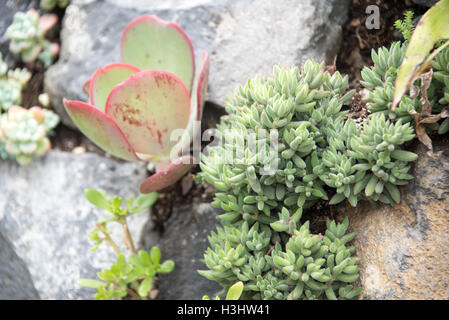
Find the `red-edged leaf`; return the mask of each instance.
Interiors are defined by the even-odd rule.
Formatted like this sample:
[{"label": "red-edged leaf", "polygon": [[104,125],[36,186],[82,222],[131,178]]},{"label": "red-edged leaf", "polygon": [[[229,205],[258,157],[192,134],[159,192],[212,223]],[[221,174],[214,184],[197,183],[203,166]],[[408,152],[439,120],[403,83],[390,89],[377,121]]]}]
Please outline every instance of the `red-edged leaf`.
[{"label": "red-edged leaf", "polygon": [[114,87],[125,80],[131,75],[137,73],[141,71],[140,69],[134,66],[122,63],[116,63],[103,67],[99,68],[95,73],[91,79],[89,93],[90,99],[90,103],[100,109],[104,111],[108,97]]},{"label": "red-edged leaf", "polygon": [[209,57],[207,53],[208,52],[202,51],[200,54],[201,60],[202,62],[198,80],[197,89],[197,101],[198,107],[197,120],[200,121],[202,117],[202,114],[204,106],[208,83],[209,69]]},{"label": "red-edged leaf", "polygon": [[124,30],[121,41],[121,56],[123,62],[136,66],[143,70],[164,70],[176,74],[185,84],[190,92],[192,84],[195,69],[194,52],[191,40],[180,26],[172,22],[165,21],[153,15],[146,15],[133,20]]},{"label": "red-edged leaf", "polygon": [[121,129],[136,152],[153,156],[158,161],[167,157],[176,141],[171,141],[171,135],[175,129],[185,130],[189,119],[190,105],[189,92],[181,80],[175,75],[161,70],[146,70],[133,75],[113,89],[106,104],[106,113],[110,115]]},{"label": "red-edged leaf", "polygon": [[56,14],[45,14],[39,18],[39,29],[41,34],[43,35],[54,26],[55,26],[58,20],[58,18]]},{"label": "red-edged leaf", "polygon": [[64,99],[64,103],[66,110],[73,121],[86,136],[101,148],[111,154],[122,159],[130,161],[138,161],[140,160],[116,123],[106,114],[102,111],[91,105],[80,101],[72,101]]},{"label": "red-edged leaf", "polygon": [[192,158],[189,156],[185,156],[168,164],[164,169],[149,177],[141,184],[140,189],[140,193],[149,193],[160,190],[174,184],[186,174],[190,169],[193,165],[192,162]]},{"label": "red-edged leaf", "polygon": [[207,88],[209,69],[209,58],[207,52],[203,51],[200,54],[200,62],[197,66],[197,69],[195,74],[195,78],[192,89],[191,102],[191,110],[189,119],[189,123],[187,129],[185,133],[182,137],[180,141],[174,148],[172,154],[180,154],[183,148],[185,148],[189,146],[193,138],[197,136],[200,132],[202,126],[198,123],[195,123],[195,121],[201,121],[205,95]]},{"label": "red-edged leaf", "polygon": [[83,84],[82,88],[84,93],[89,97],[90,87],[91,79],[89,79]]}]

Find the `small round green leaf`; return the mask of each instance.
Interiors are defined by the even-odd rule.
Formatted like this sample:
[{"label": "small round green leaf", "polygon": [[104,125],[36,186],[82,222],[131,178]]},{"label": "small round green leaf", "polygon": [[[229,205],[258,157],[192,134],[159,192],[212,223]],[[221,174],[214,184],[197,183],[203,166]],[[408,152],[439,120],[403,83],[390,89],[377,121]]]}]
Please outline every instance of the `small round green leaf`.
[{"label": "small round green leaf", "polygon": [[175,264],[174,261],[170,260],[168,260],[166,261],[160,265],[160,268],[159,273],[163,274],[167,274],[172,272],[174,268]]},{"label": "small round green leaf", "polygon": [[81,286],[85,287],[92,288],[96,289],[104,286],[106,283],[104,282],[92,279],[79,279],[78,282]]},{"label": "small round green leaf", "polygon": [[84,193],[87,200],[91,203],[100,208],[107,210],[109,209],[109,203],[105,197],[103,192],[100,191],[95,189],[87,188],[89,189],[85,189]]},{"label": "small round green leaf", "polygon": [[149,277],[148,277],[141,282],[138,288],[138,292],[139,296],[144,297],[146,297],[147,296],[149,291],[152,289],[153,285],[153,278]]},{"label": "small round green leaf", "polygon": [[243,292],[244,286],[242,281],[239,281],[230,287],[226,296],[225,300],[238,300]]}]

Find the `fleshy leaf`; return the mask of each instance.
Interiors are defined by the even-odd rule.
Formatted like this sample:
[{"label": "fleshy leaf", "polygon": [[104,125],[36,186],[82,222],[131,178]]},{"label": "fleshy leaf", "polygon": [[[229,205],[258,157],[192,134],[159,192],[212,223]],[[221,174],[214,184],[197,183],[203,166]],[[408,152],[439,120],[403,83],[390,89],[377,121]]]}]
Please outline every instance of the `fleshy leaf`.
[{"label": "fleshy leaf", "polygon": [[111,154],[122,159],[130,161],[138,161],[140,160],[116,123],[106,114],[92,105],[78,101],[72,101],[64,99],[64,103],[66,110],[73,121],[86,136],[101,148]]},{"label": "fleshy leaf", "polygon": [[26,63],[30,63],[36,60],[42,50],[42,46],[38,45],[36,45],[22,52],[21,56],[23,61]]},{"label": "fleshy leaf", "polygon": [[99,190],[88,188],[89,189],[85,189],[84,193],[87,200],[91,203],[100,208],[107,210],[109,209],[109,203],[107,199],[105,198],[105,194],[103,193]]},{"label": "fleshy leaf", "polygon": [[191,108],[189,121],[187,129],[185,133],[182,137],[179,143],[174,147],[173,154],[180,154],[183,148],[189,145],[194,137],[199,133],[201,129],[199,125],[194,129],[195,121],[201,121],[205,95],[207,88],[209,69],[209,58],[207,52],[203,51],[200,54],[201,63],[197,67],[195,78],[192,89],[191,102]]},{"label": "fleshy leaf", "polygon": [[147,277],[141,282],[138,288],[138,293],[141,297],[145,297],[147,296],[149,291],[152,289],[153,285],[153,278],[151,277]]},{"label": "fleshy leaf", "polygon": [[92,279],[79,279],[78,283],[82,286],[86,287],[91,288],[97,289],[106,285],[106,283],[104,282]]},{"label": "fleshy leaf", "polygon": [[[428,59],[423,63],[424,60],[433,48],[437,41],[449,38],[449,20],[447,17],[449,14],[449,0],[441,0],[424,14],[413,33],[407,48],[404,59],[401,65],[397,76],[392,109],[394,110],[400,101],[407,88],[412,84],[431,61]],[[435,53],[443,47],[441,47],[433,52]]]},{"label": "fleshy leaf", "polygon": [[142,183],[140,187],[140,193],[148,193],[160,190],[171,185],[175,183],[187,173],[193,165],[192,162],[192,158],[189,156],[185,156],[172,162],[162,170],[149,177],[144,181]]},{"label": "fleshy leaf", "polygon": [[242,281],[239,281],[229,288],[228,292],[226,296],[225,300],[239,300],[244,288],[244,285]]},{"label": "fleshy leaf", "polygon": [[190,106],[189,92],[181,80],[175,75],[161,70],[146,70],[131,76],[126,80],[114,88],[109,97],[106,106],[106,111],[122,130],[135,151],[142,154],[157,156],[154,160],[159,161],[163,158],[168,156],[176,141],[171,141],[171,133],[176,129],[184,130],[187,126],[189,118]]},{"label": "fleshy leaf", "polygon": [[190,39],[181,27],[172,22],[167,22],[153,15],[146,15],[133,20],[126,28],[123,33],[121,41],[121,56],[123,62],[136,66],[143,70],[164,70],[176,74],[185,84],[190,91],[192,84],[195,69],[194,52],[192,44]]},{"label": "fleshy leaf", "polygon": [[42,16],[41,16],[39,20],[39,28],[41,35],[45,35],[45,33],[49,30],[54,26],[55,26],[58,20],[58,18],[56,14],[46,14]]},{"label": "fleshy leaf", "polygon": [[130,75],[140,72],[140,69],[134,66],[122,63],[115,63],[98,69],[93,76],[90,83],[90,88],[89,93],[90,99],[90,103],[100,109],[104,111],[105,109],[107,99],[113,88],[118,84],[129,78]]},{"label": "fleshy leaf", "polygon": [[144,194],[139,195],[139,196],[136,200],[137,206],[131,209],[130,208],[130,213],[138,213],[152,206],[156,201],[158,197],[158,195],[155,191],[154,193]]},{"label": "fleshy leaf", "polygon": [[200,54],[202,62],[196,89],[197,102],[198,106],[197,120],[200,121],[201,119],[205,101],[205,96],[207,91],[209,72],[209,57],[206,51],[202,51]]},{"label": "fleshy leaf", "polygon": [[90,88],[91,80],[92,79],[88,79],[87,82],[86,80],[82,87],[84,93],[89,97]]}]

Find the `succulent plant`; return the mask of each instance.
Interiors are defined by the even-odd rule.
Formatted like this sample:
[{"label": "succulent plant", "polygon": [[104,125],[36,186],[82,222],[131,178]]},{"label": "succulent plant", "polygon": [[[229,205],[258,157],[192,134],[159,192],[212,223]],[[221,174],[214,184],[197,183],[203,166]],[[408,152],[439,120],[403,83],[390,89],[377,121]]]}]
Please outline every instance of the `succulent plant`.
[{"label": "succulent plant", "polygon": [[66,8],[70,1],[68,0],[41,0],[40,6],[42,10],[50,11],[57,7],[62,9]]},{"label": "succulent plant", "polygon": [[[230,287],[226,295],[225,300],[239,300],[239,299],[243,292],[244,286],[243,282],[241,280]],[[210,300],[212,299],[208,296],[207,295],[203,296],[202,300]],[[220,300],[220,297],[216,295],[215,300]]]},{"label": "succulent plant", "polygon": [[160,264],[161,252],[158,247],[153,247],[148,254],[146,251],[140,250],[137,255],[131,256],[127,261],[123,253],[118,254],[117,262],[108,269],[103,270],[97,274],[101,280],[87,279],[80,279],[79,283],[83,286],[96,289],[95,300],[111,300],[115,298],[123,298],[130,294],[130,287],[132,287],[141,299],[147,299],[149,294],[153,287],[153,283],[154,279],[157,274],[167,274],[173,271],[175,263],[171,260],[167,260]]},{"label": "succulent plant", "polygon": [[211,245],[204,254],[204,262],[210,270],[200,270],[199,273],[209,279],[216,281],[223,286],[222,295],[235,281],[242,281],[244,285],[242,299],[274,299],[278,300],[317,299],[353,299],[361,292],[361,288],[355,288],[350,284],[358,278],[358,258],[353,256],[354,248],[346,246],[354,237],[355,233],[345,234],[348,227],[348,219],[341,224],[337,224],[328,220],[326,236],[312,235],[309,231],[309,221],[300,226],[295,224],[291,233],[278,232],[266,226],[260,225],[256,222],[251,226],[246,220],[219,228],[208,237]]},{"label": "succulent plant", "polygon": [[[441,112],[443,106],[448,111],[449,99],[449,48],[446,48],[442,51],[436,56],[434,61],[432,62],[432,66],[434,69],[433,78],[437,81],[434,81],[435,91],[441,93],[435,97],[433,104],[436,112]],[[441,121],[438,127],[438,134],[444,134],[449,132],[449,117],[445,117],[447,118]],[[436,98],[438,101],[436,102]]]},{"label": "succulent plant", "polygon": [[0,52],[0,109],[8,110],[11,106],[16,105],[20,105],[22,100],[22,91],[28,81],[31,77],[31,73],[24,69],[17,68],[13,70],[8,71],[8,67],[6,63],[2,60],[2,55]]},{"label": "succulent plant", "polygon": [[[395,148],[411,136],[409,125],[393,125],[381,117],[366,120],[362,132],[344,109],[354,92],[348,90],[348,78],[337,72],[331,74],[324,69],[324,65],[308,59],[301,68],[275,66],[272,75],[265,80],[260,76],[251,79],[243,86],[239,86],[226,102],[227,114],[217,126],[218,143],[207,147],[201,156],[200,171],[197,181],[211,183],[216,189],[213,205],[224,209],[225,213],[219,216],[223,225],[209,236],[210,245],[203,258],[209,270],[200,270],[200,274],[221,284],[225,290],[236,281],[244,281],[243,298],[268,299],[343,299],[356,297],[360,291],[349,284],[357,279],[357,258],[353,257],[354,249],[346,246],[355,234],[345,235],[348,225],[347,219],[340,225],[328,221],[326,236],[310,235],[308,222],[301,225],[302,212],[320,199],[328,201],[328,192],[333,193],[332,204],[347,199],[354,207],[359,199],[382,200],[379,195],[364,192],[366,185],[359,186],[368,176],[379,173],[371,167],[372,159],[365,153],[385,140],[390,141],[393,134]],[[395,160],[385,160],[387,167],[403,167]],[[380,133],[380,140],[371,141],[368,136]]]},{"label": "succulent plant", "polygon": [[416,128],[417,122],[416,114],[421,114],[425,111],[423,106],[429,104],[430,112],[426,115],[427,119],[422,119],[421,124],[425,127],[427,131],[437,131],[441,134],[446,134],[449,130],[449,48],[445,48],[437,54],[432,62],[432,68],[431,73],[426,75],[430,77],[428,85],[423,84],[426,80],[422,77],[417,80],[409,91],[403,95],[397,107],[392,110],[395,86],[398,71],[403,61],[407,47],[407,42],[394,42],[390,48],[383,47],[377,50],[372,50],[372,59],[375,65],[371,67],[365,67],[362,71],[362,79],[361,84],[370,91],[366,99],[369,111],[373,113],[382,113],[388,118],[393,121],[411,122]]},{"label": "succulent plant", "polygon": [[[361,130],[357,128],[354,120],[347,117],[348,111],[343,111],[342,106],[352,98],[352,91],[346,92],[348,80],[337,72],[332,75],[324,71],[324,66],[309,60],[303,66],[301,71],[296,67],[288,69],[276,66],[272,77],[265,82],[259,77],[249,80],[245,86],[238,87],[234,96],[229,98],[226,106],[228,113],[217,127],[217,136],[221,138],[218,145],[208,147],[202,155],[200,166],[202,170],[197,179],[211,183],[217,190],[213,204],[228,212],[221,218],[231,222],[240,219],[268,224],[277,223],[277,228],[288,229],[287,220],[277,216],[284,207],[294,216],[296,211],[310,207],[320,199],[327,200],[329,190],[333,193],[330,203],[335,204],[347,199],[354,207],[361,198],[393,204],[400,200],[396,185],[404,184],[410,179],[408,162],[416,160],[416,155],[402,149],[402,145],[414,137],[410,124],[393,123],[378,114],[366,120]],[[267,132],[264,136],[256,137],[258,131]],[[273,144],[277,146],[277,150],[273,150]]]},{"label": "succulent plant", "polygon": [[[116,298],[122,298],[128,296],[145,300],[152,296],[150,293],[153,287],[153,280],[157,274],[166,274],[171,272],[175,266],[174,262],[170,259],[160,264],[161,252],[158,247],[154,247],[148,252],[141,250],[137,251],[130,232],[128,226],[127,218],[138,213],[146,210],[156,202],[158,196],[156,192],[138,196],[137,198],[124,198],[117,196],[110,196],[105,190],[99,189],[86,189],[84,193],[88,201],[99,208],[104,209],[107,218],[96,222],[96,228],[90,233],[89,237],[95,244],[91,250],[94,251],[104,242],[108,243],[114,250],[117,254],[117,262],[108,269],[103,270],[97,274],[101,281],[93,279],[80,279],[79,282],[82,286],[98,289],[94,299],[101,300],[110,300]],[[122,225],[124,233],[125,246],[131,250],[131,254],[128,259],[111,236],[111,232],[108,228],[108,223],[114,222]]]},{"label": "succulent plant", "polygon": [[21,58],[26,64],[34,61],[38,58],[43,62],[45,67],[50,66],[53,60],[59,53],[59,45],[48,41],[45,37],[45,34],[57,23],[58,19],[55,14],[46,14],[40,17],[39,13],[35,9],[30,9],[27,13],[19,12],[15,14],[13,22],[8,28],[5,35],[11,40],[10,45],[10,51],[16,54],[21,54]]},{"label": "succulent plant", "polygon": [[35,156],[44,155],[51,147],[50,141],[47,136],[59,121],[59,117],[51,111],[43,109],[39,107],[33,107],[29,110],[19,106],[13,106],[5,113],[0,116],[0,144],[3,150],[3,157],[13,158],[21,165],[28,165]]},{"label": "succulent plant", "polygon": [[[146,15],[133,20],[124,30],[121,41],[121,51],[122,63],[117,63],[98,69],[93,76],[83,87],[89,96],[89,103],[64,100],[65,107],[69,115],[82,132],[101,148],[115,156],[128,161],[151,161],[155,163],[157,172],[142,183],[140,189],[143,194],[161,189],[174,183],[186,173],[191,166],[191,156],[180,153],[191,141],[198,128],[195,122],[201,119],[208,74],[209,61],[207,53],[201,51],[199,64],[195,70],[194,50],[191,41],[184,31],[175,23],[162,20],[155,16]],[[180,128],[182,139],[178,142],[170,137],[178,132]]]}]

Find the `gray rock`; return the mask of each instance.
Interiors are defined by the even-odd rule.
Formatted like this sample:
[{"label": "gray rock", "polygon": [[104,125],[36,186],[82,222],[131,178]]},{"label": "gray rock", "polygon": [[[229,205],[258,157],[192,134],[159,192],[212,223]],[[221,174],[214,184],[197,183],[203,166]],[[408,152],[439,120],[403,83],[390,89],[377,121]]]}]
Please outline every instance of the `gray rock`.
[{"label": "gray rock", "polygon": [[147,250],[156,245],[161,249],[162,255],[162,260],[171,259],[175,261],[175,267],[171,274],[159,276],[159,292],[158,299],[167,300],[196,300],[201,299],[203,295],[213,296],[222,289],[217,283],[209,280],[199,275],[197,270],[205,268],[205,265],[200,261],[209,244],[207,238],[210,233],[218,223],[217,215],[219,210],[206,203],[197,203],[195,202],[191,205],[186,205],[182,207],[174,209],[172,216],[167,222],[167,227],[161,238],[153,231],[149,230],[143,234],[141,241],[141,245]]},{"label": "gray rock", "polygon": [[312,57],[318,60],[331,59],[337,52],[341,36],[341,25],[346,21],[349,0],[302,1],[286,0],[220,0],[170,1],[160,0],[142,3],[136,0],[121,1],[113,0],[98,1],[80,0],[73,0],[67,9],[61,35],[62,47],[59,61],[47,71],[45,79],[45,89],[50,95],[53,106],[61,116],[64,124],[75,127],[63,109],[62,98],[86,100],[81,86],[100,66],[119,61],[119,42],[124,27],[133,19],[144,14],[155,14],[166,20],[174,21],[184,28],[193,41],[196,52],[207,50],[211,56],[211,64],[208,97],[208,101],[222,106],[226,95],[232,92],[236,86],[257,73],[268,74],[274,64],[281,63],[286,65],[299,64]]},{"label": "gray rock", "polygon": [[35,300],[40,298],[34,286],[30,274],[24,262],[17,256],[9,242],[5,239],[0,232],[0,300]]},{"label": "gray rock", "polygon": [[440,0],[412,0],[414,4],[415,3],[416,4],[425,6],[430,7],[437,3]]},{"label": "gray rock", "polygon": [[233,1],[231,6],[221,13],[216,28],[216,36],[211,57],[211,71],[209,81],[209,99],[218,104],[223,104],[226,95],[232,92],[237,85],[245,83],[248,77],[253,77],[257,72],[267,76],[272,70],[273,65],[280,63],[284,65],[299,65],[309,58],[313,58],[319,61],[324,60],[328,62],[338,53],[341,37],[341,25],[345,22],[348,8],[348,1],[317,1],[311,0],[303,1],[285,0],[277,1],[255,0],[238,2]]},{"label": "gray rock", "polygon": [[[139,183],[146,177],[145,164],[123,163],[91,153],[79,155],[51,150],[44,158],[35,159],[29,167],[20,167],[13,161],[0,161],[0,231],[11,243],[18,257],[22,259],[28,268],[34,285],[42,299],[93,299],[94,290],[83,288],[78,285],[78,278],[96,278],[96,273],[116,261],[116,256],[112,249],[104,244],[95,252],[90,251],[92,244],[88,238],[88,234],[94,227],[96,221],[105,218],[102,210],[95,207],[86,200],[83,193],[85,188],[103,188],[110,194],[124,197],[137,196]],[[134,215],[130,221],[130,230],[135,240],[139,240],[141,230],[148,218],[150,212]],[[118,243],[123,244],[123,234],[120,225],[111,224],[112,236]]]},{"label": "gray rock", "polygon": [[39,0],[23,0],[19,1],[13,0],[0,1],[0,17],[1,15],[0,24],[0,50],[3,55],[4,60],[8,65],[9,67],[13,67],[15,63],[19,61],[21,58],[9,52],[9,39],[6,38],[5,34],[6,30],[12,22],[15,14],[20,11],[25,12],[32,8],[39,8]]}]

